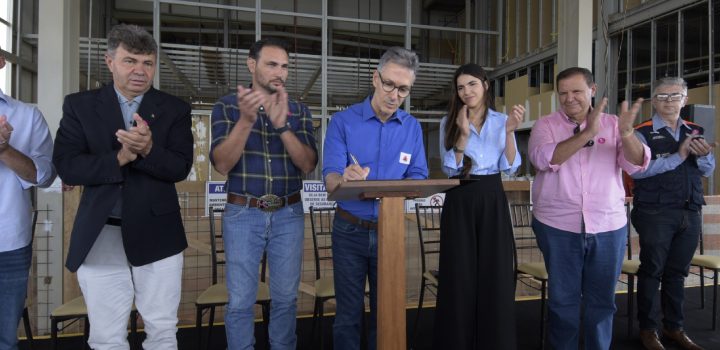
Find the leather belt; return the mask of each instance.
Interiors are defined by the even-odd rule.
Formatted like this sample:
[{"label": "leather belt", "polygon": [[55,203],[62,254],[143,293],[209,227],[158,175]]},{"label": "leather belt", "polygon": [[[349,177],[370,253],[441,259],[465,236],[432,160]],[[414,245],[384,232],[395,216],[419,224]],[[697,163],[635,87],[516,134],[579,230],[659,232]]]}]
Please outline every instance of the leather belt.
[{"label": "leather belt", "polygon": [[121,226],[122,219],[113,217],[108,217],[105,224],[107,225],[116,226]]},{"label": "leather belt", "polygon": [[370,221],[363,219],[357,217],[345,210],[338,206],[336,208],[336,215],[337,215],[344,220],[354,225],[359,226],[365,229],[370,230],[377,230],[377,222]]},{"label": "leather belt", "polygon": [[296,192],[287,196],[281,197],[273,194],[269,194],[258,197],[247,196],[228,193],[227,198],[227,202],[230,203],[243,206],[247,205],[249,207],[257,208],[263,211],[271,212],[281,208],[298,202],[301,200],[301,196],[300,192]]}]

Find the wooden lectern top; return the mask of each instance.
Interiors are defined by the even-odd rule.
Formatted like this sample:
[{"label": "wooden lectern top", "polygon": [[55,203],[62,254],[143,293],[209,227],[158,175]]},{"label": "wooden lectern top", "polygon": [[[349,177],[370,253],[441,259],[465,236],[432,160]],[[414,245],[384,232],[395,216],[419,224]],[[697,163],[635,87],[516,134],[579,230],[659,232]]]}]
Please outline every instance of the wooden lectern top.
[{"label": "wooden lectern top", "polygon": [[373,180],[351,181],[343,182],[332,192],[328,194],[328,199],[333,201],[344,200],[361,200],[388,197],[400,197],[411,198],[426,197],[436,193],[445,191],[460,184],[460,180],[456,179],[442,179],[416,180],[408,179],[406,180]]}]

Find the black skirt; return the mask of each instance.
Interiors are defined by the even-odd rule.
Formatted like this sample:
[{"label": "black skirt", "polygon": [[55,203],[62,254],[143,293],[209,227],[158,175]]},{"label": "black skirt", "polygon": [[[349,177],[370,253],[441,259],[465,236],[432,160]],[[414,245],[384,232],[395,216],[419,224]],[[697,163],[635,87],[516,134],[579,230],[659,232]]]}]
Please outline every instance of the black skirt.
[{"label": "black skirt", "polygon": [[483,176],[472,176],[472,179],[447,192],[441,218],[441,226],[438,297],[435,315],[433,349],[516,349],[516,331],[514,306],[515,300],[515,284],[513,250],[513,233],[507,201],[499,174]]}]

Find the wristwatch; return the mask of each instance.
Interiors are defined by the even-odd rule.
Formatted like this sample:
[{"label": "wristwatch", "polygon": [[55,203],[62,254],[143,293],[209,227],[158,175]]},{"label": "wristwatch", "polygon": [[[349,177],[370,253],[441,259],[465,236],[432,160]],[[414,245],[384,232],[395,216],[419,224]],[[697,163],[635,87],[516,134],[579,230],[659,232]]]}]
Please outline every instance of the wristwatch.
[{"label": "wristwatch", "polygon": [[291,129],[291,126],[289,122],[288,121],[285,125],[279,128],[276,128],[273,130],[279,134],[281,134]]}]

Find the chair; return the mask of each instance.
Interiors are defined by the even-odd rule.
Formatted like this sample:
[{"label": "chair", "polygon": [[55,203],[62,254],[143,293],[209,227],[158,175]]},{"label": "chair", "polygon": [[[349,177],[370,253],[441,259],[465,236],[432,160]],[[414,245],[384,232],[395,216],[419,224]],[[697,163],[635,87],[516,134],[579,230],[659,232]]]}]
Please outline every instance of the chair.
[{"label": "chair", "polygon": [[720,270],[720,256],[712,255],[704,255],[704,230],[701,224],[701,228],[699,240],[699,250],[700,254],[695,254],[691,261],[691,266],[695,266],[700,268],[700,278],[701,286],[700,290],[701,296],[701,309],[704,309],[705,305],[705,294],[704,296],[705,278],[704,269],[710,269],[713,273],[713,300],[712,323],[712,331],[716,330],[717,312],[717,300],[718,278],[718,273]]},{"label": "chair", "polygon": [[334,281],[333,276],[329,274],[324,274],[321,272],[331,270],[324,267],[332,262],[332,244],[331,240],[332,228],[335,210],[335,207],[318,207],[310,206],[310,211],[314,253],[314,258],[316,277],[314,285],[315,293],[312,333],[311,332],[312,339],[315,339],[315,330],[319,322],[319,336],[320,342],[319,349],[323,348],[323,331],[324,303],[329,300],[335,298]]},{"label": "chair", "polygon": [[427,206],[416,203],[415,210],[417,223],[420,252],[421,269],[422,273],[419,292],[418,305],[414,322],[412,339],[414,348],[420,321],[421,311],[423,306],[425,291],[426,289],[437,297],[437,291],[439,279],[439,272],[438,267],[440,248],[440,219],[442,211],[442,206]]},{"label": "chair", "polygon": [[[208,340],[207,349],[211,349],[212,337],[212,331],[214,320],[216,307],[223,306],[228,303],[228,292],[227,287],[224,281],[218,283],[218,265],[225,266],[225,252],[223,243],[222,230],[218,230],[216,221],[220,220],[224,209],[220,208],[215,208],[211,206],[209,209],[210,215],[209,219],[211,255],[211,271],[212,285],[203,291],[196,300],[196,325],[198,340],[198,349],[202,349],[202,318],[206,309],[209,309],[208,330]],[[260,280],[258,284],[256,304],[261,305],[264,324],[266,340],[269,345],[269,317],[270,295],[269,285],[265,282],[266,268],[266,254],[263,254],[261,262]]]},{"label": "chair", "polygon": [[[50,316],[51,322],[51,336],[53,349],[58,349],[58,331],[60,330],[58,326],[59,322],[65,322],[63,321],[74,320],[71,324],[80,319],[84,319],[84,328],[83,333],[85,341],[85,348],[88,349],[87,342],[89,331],[90,325],[87,310],[83,295],[78,297],[67,302],[56,308],[52,311]],[[63,329],[68,326],[67,324]]]},{"label": "chair", "polygon": [[[537,245],[535,236],[532,227],[532,205],[525,203],[523,204],[511,204],[509,207],[514,237],[514,258],[516,267],[515,276],[516,280],[531,288],[538,290],[541,294],[540,319],[540,334],[541,348],[544,348],[545,338],[545,323],[548,275],[542,255]],[[540,281],[540,288],[530,282],[531,280]]]},{"label": "chair", "polygon": [[28,348],[31,350],[33,349],[33,338],[31,326],[30,321],[29,312],[27,304],[27,300],[26,303],[22,316],[23,324],[26,337],[28,344]]},{"label": "chair", "polygon": [[633,331],[634,313],[634,301],[635,279],[639,270],[640,262],[639,260],[633,260],[631,232],[630,209],[629,203],[625,204],[627,220],[627,240],[626,244],[627,250],[627,259],[622,262],[621,273],[627,276],[627,284],[628,288],[627,299],[627,309],[628,325],[627,332],[628,336],[631,336]]},{"label": "chair", "polygon": [[[28,301],[26,298],[25,302],[25,306],[23,310],[22,317],[24,329],[29,349],[32,350],[33,346],[33,338],[28,307]],[[31,222],[31,236],[33,240],[34,238],[38,214],[38,210],[33,210]]]},{"label": "chair", "polygon": [[[320,207],[310,206],[311,224],[313,239],[316,279],[314,285],[314,293],[315,297],[313,317],[313,323],[311,337],[315,340],[315,329],[319,329],[318,335],[320,340],[318,349],[322,349],[323,345],[323,331],[324,303],[335,298],[334,280],[333,275],[327,272],[332,271],[332,244],[331,237],[335,211],[335,207]],[[362,317],[362,331],[363,333],[362,342],[366,341],[367,327],[365,317]],[[366,280],[365,291],[365,295],[369,296],[370,290],[369,284]]]},{"label": "chair", "polygon": [[[90,326],[87,309],[83,296],[79,296],[63,304],[52,311],[50,316],[51,322],[51,336],[53,349],[58,349],[58,333],[61,329],[57,326],[61,322],[72,320],[71,324],[80,319],[84,319],[84,327],[83,334],[85,341],[85,349],[89,348],[87,344]],[[137,333],[137,327],[138,311],[133,303],[130,316],[131,329],[130,338],[130,343],[133,349],[140,349],[139,339]],[[63,329],[70,325],[65,325]]]}]

